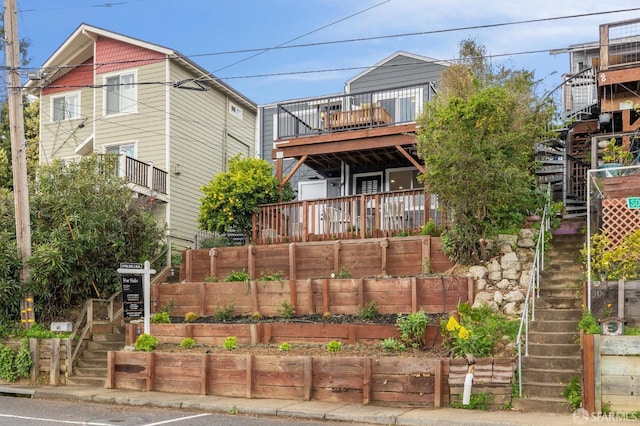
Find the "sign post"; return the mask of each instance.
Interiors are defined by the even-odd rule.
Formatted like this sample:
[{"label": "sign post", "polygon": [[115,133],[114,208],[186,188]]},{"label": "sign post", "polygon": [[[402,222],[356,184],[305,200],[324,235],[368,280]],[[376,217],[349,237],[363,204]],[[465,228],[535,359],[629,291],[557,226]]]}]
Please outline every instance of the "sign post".
[{"label": "sign post", "polygon": [[[121,263],[117,272],[122,275],[123,299],[125,318],[140,317],[140,303],[144,304],[144,334],[150,334],[150,276],[156,273],[155,269],[151,269],[149,261],[145,261],[144,265],[137,263]],[[142,298],[140,294],[140,277],[142,277]]]}]

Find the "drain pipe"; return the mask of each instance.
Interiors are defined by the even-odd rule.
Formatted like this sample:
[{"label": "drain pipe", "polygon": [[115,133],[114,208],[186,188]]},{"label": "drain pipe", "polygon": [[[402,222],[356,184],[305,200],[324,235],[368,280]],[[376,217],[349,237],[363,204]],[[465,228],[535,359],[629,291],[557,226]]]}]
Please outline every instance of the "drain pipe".
[{"label": "drain pipe", "polygon": [[475,360],[474,356],[472,354],[468,354],[464,357],[467,359],[468,367],[468,371],[465,377],[463,393],[463,397],[462,404],[465,405],[469,405],[470,403],[471,391],[473,379],[474,375],[473,375]]}]

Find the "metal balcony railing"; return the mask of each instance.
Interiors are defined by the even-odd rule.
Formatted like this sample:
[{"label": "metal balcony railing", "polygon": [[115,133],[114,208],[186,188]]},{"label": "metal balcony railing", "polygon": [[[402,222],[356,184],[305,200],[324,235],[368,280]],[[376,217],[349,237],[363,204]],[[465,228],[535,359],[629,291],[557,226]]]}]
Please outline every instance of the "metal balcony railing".
[{"label": "metal balcony railing", "polygon": [[412,86],[310,99],[277,105],[277,120],[275,133],[278,139],[299,137],[367,128],[414,122],[417,116],[422,113],[425,102],[431,101],[436,93],[433,83],[428,82],[423,84]]}]

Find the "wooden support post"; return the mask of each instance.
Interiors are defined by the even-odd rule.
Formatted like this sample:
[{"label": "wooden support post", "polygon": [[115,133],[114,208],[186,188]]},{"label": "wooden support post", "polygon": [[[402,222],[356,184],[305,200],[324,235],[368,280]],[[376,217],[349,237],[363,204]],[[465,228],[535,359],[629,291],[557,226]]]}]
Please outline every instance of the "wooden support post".
[{"label": "wooden support post", "polygon": [[152,315],[153,313],[154,315],[157,311],[157,307],[159,298],[159,293],[160,289],[158,284],[154,284],[152,285],[151,286],[151,297],[152,301],[155,301],[155,303],[152,303],[150,307]]},{"label": "wooden support post", "polygon": [[193,338],[193,324],[186,324],[185,327],[185,333],[184,331],[185,337],[192,338]]},{"label": "wooden support post", "polygon": [[32,382],[34,382],[38,379],[40,367],[40,348],[39,339],[35,338],[29,338],[29,348],[31,353],[32,365],[30,372],[30,377]]},{"label": "wooden support post", "polygon": [[303,399],[308,402],[311,398],[313,381],[312,360],[312,356],[305,356],[303,359],[303,376],[304,380],[303,389]]},{"label": "wooden support post", "polygon": [[246,359],[246,398],[251,400],[252,396],[253,374],[254,374],[253,367],[253,363],[254,359],[252,354],[247,354]]},{"label": "wooden support post", "polygon": [[470,276],[469,278],[468,276],[468,286],[467,284],[468,292],[468,305],[471,306],[473,305],[475,296],[474,295],[474,290],[475,282],[474,278]]},{"label": "wooden support post", "polygon": [[255,257],[255,246],[251,245],[250,244],[247,248],[248,252],[247,253],[248,268],[249,278],[252,280],[256,279]]},{"label": "wooden support post", "polygon": [[290,243],[289,246],[289,279],[293,281],[297,280],[297,273],[296,275],[297,270],[296,261],[296,243]]},{"label": "wooden support post", "polygon": [[315,312],[315,307],[314,294],[312,280],[307,278],[306,282],[307,286],[307,292],[308,296],[307,300],[308,304],[308,314],[314,314]]},{"label": "wooden support post", "polygon": [[264,322],[266,323],[260,323],[263,329],[262,340],[260,341],[264,344],[270,344],[272,339],[272,323],[268,322]]},{"label": "wooden support post", "polygon": [[65,359],[66,367],[66,377],[67,377],[71,376],[72,372],[72,364],[73,360],[72,358],[73,348],[73,344],[71,339],[67,338],[65,339],[66,357],[66,361]]},{"label": "wooden support post", "polygon": [[360,198],[360,231],[360,238],[365,240],[367,233],[367,220],[366,199],[366,195],[361,193]]},{"label": "wooden support post", "polygon": [[203,353],[201,360],[201,370],[200,377],[201,381],[200,392],[203,395],[207,395],[208,391],[207,386],[208,388],[208,369],[207,367],[209,354]]},{"label": "wooden support post", "polygon": [[425,236],[422,241],[422,247],[421,260],[422,264],[421,268],[423,273],[429,274],[432,272],[431,257],[431,236]]},{"label": "wooden support post", "polygon": [[593,375],[594,379],[593,383],[594,395],[594,410],[589,412],[602,412],[602,370],[601,372],[602,361],[600,351],[601,335],[592,335],[593,341],[593,363],[594,369]]},{"label": "wooden support post", "polygon": [[596,355],[594,352],[594,335],[587,335],[581,331],[582,360],[583,370],[583,381],[582,385],[583,395],[583,406],[588,413],[592,413],[595,412],[595,381],[594,358]]},{"label": "wooden support post", "polygon": [[353,325],[349,325],[347,331],[347,340],[350,345],[352,345],[356,343],[357,337],[357,329]]},{"label": "wooden support post", "polygon": [[155,353],[150,351],[147,355],[146,372],[146,391],[153,391],[153,383],[155,380]]},{"label": "wooden support post", "polygon": [[217,267],[217,260],[218,252],[216,248],[212,248],[209,252],[210,260],[210,276],[220,278],[216,275],[218,274]]},{"label": "wooden support post", "polygon": [[258,344],[259,340],[259,330],[258,328],[259,324],[250,324],[250,344],[251,346],[255,346]]},{"label": "wooden support post", "polygon": [[295,313],[297,309],[297,282],[294,280],[289,280],[289,284],[290,302],[289,302],[293,308]]},{"label": "wooden support post", "polygon": [[323,315],[329,313],[330,313],[329,304],[329,280],[327,279],[323,279],[322,282],[322,286],[323,308]]},{"label": "wooden support post", "polygon": [[252,279],[249,284],[250,285],[250,289],[251,297],[253,304],[253,313],[257,313],[261,311],[260,310],[258,299],[258,291],[256,283],[257,282]]},{"label": "wooden support post", "polygon": [[417,296],[417,281],[416,277],[411,277],[411,297],[412,313],[416,313],[418,311]]},{"label": "wooden support post", "polygon": [[333,249],[334,247],[334,270],[337,274],[340,270],[341,266],[340,256],[341,250],[341,243],[339,240],[334,243]]},{"label": "wooden support post", "polygon": [[363,360],[364,361],[363,376],[363,405],[367,405],[371,403],[372,389],[371,383],[372,381],[372,359],[368,357]]},{"label": "wooden support post", "polygon": [[384,238],[380,243],[381,249],[381,274],[383,277],[387,275],[387,251],[389,244],[388,238]]},{"label": "wooden support post", "polygon": [[358,298],[359,308],[360,310],[364,309],[365,305],[364,288],[364,279],[360,277],[358,284]]},{"label": "wooden support post", "polygon": [[200,315],[204,317],[205,316],[207,315],[207,308],[206,287],[206,282],[202,282],[199,286],[200,294]]},{"label": "wooden support post", "polygon": [[49,384],[55,386],[59,385],[60,377],[60,338],[52,338],[51,341],[50,367],[50,377]]},{"label": "wooden support post", "polygon": [[442,405],[442,399],[443,385],[442,381],[443,376],[442,372],[443,368],[443,363],[441,358],[435,359],[434,374],[434,408],[440,408]]},{"label": "wooden support post", "polygon": [[617,299],[618,307],[618,312],[617,314],[618,318],[622,319],[624,318],[625,306],[625,281],[623,280],[619,280],[618,283],[618,301]]},{"label": "wooden support post", "polygon": [[115,369],[115,365],[116,351],[107,351],[107,372],[106,389],[115,389],[116,380],[115,373],[116,375]]},{"label": "wooden support post", "polygon": [[[185,266],[186,272],[185,277],[187,282],[193,282],[193,273],[194,269],[193,267],[194,263],[193,258],[196,252],[195,250],[187,250],[186,253]],[[181,277],[179,273],[178,281],[180,282]]]},{"label": "wooden support post", "polygon": [[302,212],[302,236],[301,241],[304,242],[308,242],[309,240],[309,228],[308,205],[308,201],[304,201],[303,203]]}]

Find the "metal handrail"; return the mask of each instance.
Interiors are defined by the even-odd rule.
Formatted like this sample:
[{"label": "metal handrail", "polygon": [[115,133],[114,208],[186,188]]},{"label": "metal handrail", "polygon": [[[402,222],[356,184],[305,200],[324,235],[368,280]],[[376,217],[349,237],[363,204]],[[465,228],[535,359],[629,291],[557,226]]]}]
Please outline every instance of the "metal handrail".
[{"label": "metal handrail", "polygon": [[528,356],[529,330],[529,312],[531,308],[531,321],[535,321],[535,299],[539,297],[540,283],[540,273],[544,268],[545,234],[550,230],[550,193],[543,212],[539,232],[537,239],[536,248],[526,295],[518,331],[516,342],[518,350],[518,391],[519,397],[522,397],[522,348],[523,344],[522,339],[524,333],[524,342],[525,356]]}]

